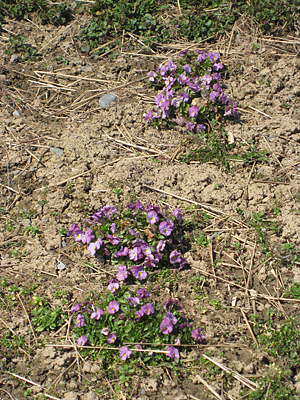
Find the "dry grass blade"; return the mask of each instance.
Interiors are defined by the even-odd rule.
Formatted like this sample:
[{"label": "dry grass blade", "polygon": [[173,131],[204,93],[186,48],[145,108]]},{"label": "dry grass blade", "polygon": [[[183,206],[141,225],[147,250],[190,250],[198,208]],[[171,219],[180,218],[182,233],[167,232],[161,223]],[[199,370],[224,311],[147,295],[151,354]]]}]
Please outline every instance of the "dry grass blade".
[{"label": "dry grass blade", "polygon": [[200,375],[196,375],[197,380],[205,386],[218,400],[223,400],[223,398],[211,387],[212,386],[208,384]]},{"label": "dry grass blade", "polygon": [[[33,381],[16,374],[6,371],[3,372],[5,373],[14,376],[14,377],[32,385],[35,386],[42,388],[45,392],[47,389],[37,383],[33,382]],[[43,393],[44,396],[50,399],[55,400],[62,400],[58,398],[47,394],[48,393]]]},{"label": "dry grass blade", "polygon": [[20,295],[19,294],[18,292],[17,295],[17,296],[20,302],[25,313],[31,329],[34,339],[37,345],[37,339],[34,332],[30,319],[26,309]]},{"label": "dry grass blade", "polygon": [[259,387],[260,386],[256,383],[244,377],[230,368],[227,367],[211,358],[204,354],[203,357],[204,358],[218,366],[218,367],[226,372],[226,373],[231,374],[237,380],[250,389],[254,391],[255,389]]}]

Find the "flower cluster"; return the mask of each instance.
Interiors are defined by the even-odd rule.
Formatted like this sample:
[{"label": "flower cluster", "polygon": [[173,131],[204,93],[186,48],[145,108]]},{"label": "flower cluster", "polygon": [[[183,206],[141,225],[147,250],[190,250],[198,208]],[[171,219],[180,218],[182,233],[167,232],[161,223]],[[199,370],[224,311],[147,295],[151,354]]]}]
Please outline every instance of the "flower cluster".
[{"label": "flower cluster", "polygon": [[219,54],[215,52],[208,52],[197,50],[194,52],[182,51],[179,53],[180,59],[176,65],[171,59],[167,65],[160,64],[158,68],[148,73],[148,81],[157,89],[162,89],[162,93],[160,93],[155,97],[156,111],[150,110],[145,116],[145,122],[149,119],[156,121],[168,120],[179,125],[184,126],[191,132],[204,132],[206,129],[206,123],[211,117],[217,113],[223,116],[228,116],[232,115],[236,118],[240,118],[237,111],[237,103],[231,100],[227,94],[225,94],[221,84],[221,72],[223,68],[223,64],[219,61]]},{"label": "flower cluster", "polygon": [[[179,301],[169,299],[162,306],[149,300],[150,294],[145,288],[140,288],[132,295],[124,286],[118,293],[112,294],[111,290],[107,292],[106,299],[103,303],[94,305],[89,302],[76,304],[71,310],[73,317],[73,331],[78,346],[84,347],[87,343],[91,346],[103,346],[104,351],[106,346],[119,348],[119,359],[124,360],[137,356],[143,357],[145,361],[152,360],[164,354],[172,360],[180,358],[178,347],[182,344],[190,344],[194,341],[202,342],[205,338],[199,328],[194,329],[184,316]],[[148,349],[142,343],[160,343],[164,348],[163,352],[159,354],[155,353],[150,350],[138,354],[137,350]]]},{"label": "flower cluster", "polygon": [[78,224],[74,224],[70,227],[68,235],[72,235],[75,241],[87,244],[91,255],[95,256],[97,252],[109,258],[112,263],[117,265],[116,282],[111,282],[111,292],[115,291],[117,282],[126,280],[130,275],[142,282],[147,276],[147,269],[161,266],[169,264],[178,265],[180,270],[186,263],[186,260],[179,251],[174,248],[174,242],[173,237],[183,224],[183,216],[180,209],[176,209],[171,213],[167,207],[161,209],[160,207],[151,205],[143,206],[140,201],[136,201],[136,204],[128,204],[126,211],[121,211],[117,208],[112,206],[104,206],[89,219],[84,222],[84,227],[80,228]]}]

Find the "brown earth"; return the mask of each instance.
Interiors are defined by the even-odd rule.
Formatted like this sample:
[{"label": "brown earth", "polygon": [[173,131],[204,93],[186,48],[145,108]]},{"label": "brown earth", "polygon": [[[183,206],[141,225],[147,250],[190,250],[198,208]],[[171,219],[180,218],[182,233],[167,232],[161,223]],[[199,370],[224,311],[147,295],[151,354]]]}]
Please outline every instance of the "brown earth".
[{"label": "brown earth", "polygon": [[[220,52],[227,70],[225,82],[229,94],[240,102],[241,122],[227,122],[226,130],[237,144],[268,151],[267,161],[252,163],[231,159],[227,170],[220,162],[182,163],[180,159],[187,146],[193,146],[183,128],[158,130],[143,121],[143,115],[153,107],[153,91],[147,88],[142,78],[159,63],[166,59],[163,53],[149,57],[127,54],[135,50],[126,48],[122,54],[110,60],[106,57],[96,59],[75,49],[72,38],[79,29],[80,21],[76,21],[68,30],[11,21],[5,25],[6,30],[26,36],[31,44],[40,50],[38,60],[24,63],[17,60],[12,63],[2,54],[2,94],[0,115],[1,139],[1,200],[0,265],[1,277],[23,289],[38,283],[34,296],[47,296],[53,306],[61,306],[60,298],[54,298],[57,288],[65,290],[69,310],[73,304],[86,298],[89,291],[105,291],[113,266],[100,265],[96,273],[84,267],[83,259],[95,262],[87,251],[75,252],[71,238],[67,240],[67,246],[63,251],[59,229],[82,221],[86,215],[106,204],[125,204],[132,198],[138,198],[144,203],[163,204],[184,209],[195,202],[200,204],[199,210],[186,209],[185,218],[200,218],[203,210],[212,217],[204,231],[207,236],[220,232],[211,240],[213,257],[220,260],[216,268],[216,275],[228,282],[214,278],[210,261],[209,249],[193,243],[190,249],[184,249],[190,268],[179,273],[181,279],[170,283],[168,278],[161,283],[160,297],[165,298],[167,292],[180,300],[187,315],[202,326],[206,337],[205,347],[200,345],[187,354],[177,375],[165,368],[147,371],[146,379],[132,378],[130,390],[124,386],[115,393],[118,381],[108,382],[98,362],[77,364],[75,351],[46,345],[66,336],[66,327],[57,333],[35,332],[39,345],[35,346],[32,331],[22,305],[17,297],[11,299],[13,307],[9,306],[5,290],[1,289],[1,309],[0,332],[2,336],[10,330],[24,337],[31,353],[1,348],[0,399],[23,399],[26,387],[31,389],[30,399],[50,385],[52,397],[69,400],[91,400],[100,398],[141,399],[211,399],[215,398],[199,379],[200,374],[220,393],[224,377],[221,372],[208,379],[212,364],[198,362],[204,353],[252,380],[266,374],[266,368],[284,368],[284,363],[269,356],[267,352],[253,347],[253,339],[241,312],[241,307],[249,320],[253,311],[263,316],[269,308],[280,310],[285,318],[299,314],[298,303],[277,301],[288,282],[299,280],[299,262],[292,268],[286,268],[280,249],[282,243],[300,244],[299,202],[300,152],[300,73],[299,46],[294,38],[267,38],[259,40],[260,50],[252,51],[252,43],[258,41],[242,27],[235,31],[229,48],[229,38],[203,46]],[[282,228],[270,236],[274,267],[261,263],[263,255],[250,222],[253,213],[262,212]],[[241,384],[233,379],[224,390],[231,398],[240,399]],[[117,101],[104,110],[97,103],[103,93],[116,93]],[[205,276],[200,299],[190,282],[196,276]],[[253,289],[252,298],[245,294],[245,282],[248,272],[251,276],[249,289]],[[8,370],[41,386],[34,386],[7,374]],[[24,230],[27,225],[39,228],[37,235],[30,235]],[[299,387],[296,377],[299,371],[292,371],[290,384]],[[68,60],[68,65],[58,64],[53,59],[60,56]],[[28,312],[33,307],[29,297],[23,299]],[[185,48],[178,45],[171,54],[176,60],[176,51]],[[62,271],[57,268],[60,261],[67,267]],[[123,191],[118,196],[111,190],[117,188]],[[231,284],[238,277],[241,286]]]}]

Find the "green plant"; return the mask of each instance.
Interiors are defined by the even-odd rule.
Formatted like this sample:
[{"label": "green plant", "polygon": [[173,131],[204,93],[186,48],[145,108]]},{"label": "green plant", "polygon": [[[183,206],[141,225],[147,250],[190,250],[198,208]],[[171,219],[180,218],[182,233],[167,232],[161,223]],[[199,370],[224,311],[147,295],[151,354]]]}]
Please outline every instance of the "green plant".
[{"label": "green plant", "polygon": [[56,330],[62,326],[65,322],[67,318],[63,311],[60,307],[56,306],[54,309],[50,309],[47,307],[42,306],[32,310],[32,321],[31,319],[32,324],[36,326],[36,330],[40,332],[46,330]]},{"label": "green plant", "polygon": [[17,35],[9,39],[9,47],[4,53],[8,55],[10,55],[14,53],[23,53],[23,58],[24,60],[32,58],[35,54],[36,53],[36,49],[32,48],[30,44],[27,44],[27,39],[21,36]]},{"label": "green plant", "polygon": [[266,376],[261,377],[259,381],[259,388],[252,392],[248,393],[247,399],[252,400],[264,400],[268,399],[277,400],[296,400],[299,398],[296,391],[290,385],[287,372],[281,371],[279,373],[276,371],[272,374],[270,373]]},{"label": "green plant", "polygon": [[63,56],[59,56],[55,57],[51,60],[54,61],[58,64],[64,63],[62,64],[67,65],[69,64],[69,61]]},{"label": "green plant", "polygon": [[92,304],[88,302],[74,306],[71,311],[74,315],[72,332],[83,354],[92,357],[98,356],[98,351],[83,348],[86,344],[101,348],[101,358],[107,366],[126,360],[130,367],[121,366],[129,373],[129,369],[137,366],[140,362],[155,366],[166,360],[166,355],[172,361],[178,361],[180,357],[178,350],[168,343],[188,344],[193,343],[193,339],[200,342],[205,338],[198,327],[191,332],[191,326],[186,318],[182,314],[181,307],[178,301],[168,299],[162,306],[153,300],[149,301],[150,293],[144,288],[140,288],[134,291],[130,290],[125,286],[120,287],[115,280],[112,280],[104,299],[100,304],[96,302]]},{"label": "green plant", "polygon": [[37,236],[40,232],[38,227],[37,226],[33,226],[29,225],[25,227],[25,232],[32,235],[32,236],[36,236],[37,238]]}]

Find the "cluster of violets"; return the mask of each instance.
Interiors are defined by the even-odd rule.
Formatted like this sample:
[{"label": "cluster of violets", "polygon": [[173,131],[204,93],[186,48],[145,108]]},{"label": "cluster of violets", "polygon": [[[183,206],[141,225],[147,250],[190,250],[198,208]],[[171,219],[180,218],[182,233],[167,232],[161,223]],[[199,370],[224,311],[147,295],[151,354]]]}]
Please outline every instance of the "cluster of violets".
[{"label": "cluster of violets", "polygon": [[[152,328],[155,324],[159,324],[159,331],[161,335],[168,335],[167,342],[173,340],[174,346],[168,345],[164,353],[172,360],[181,358],[177,346],[181,346],[181,336],[186,340],[183,334],[189,332],[192,339],[197,342],[202,342],[206,337],[202,334],[200,328],[192,329],[185,316],[180,313],[182,309],[178,301],[170,299],[165,302],[162,307],[158,307],[149,301],[149,292],[144,288],[140,288],[135,293],[135,297],[129,295],[117,300],[110,300],[110,293],[107,297],[109,301],[101,307],[94,306],[89,302],[79,303],[70,310],[74,316],[75,334],[78,346],[85,346],[89,341],[91,345],[100,345],[104,346],[106,342],[110,345],[118,345],[123,341],[125,329],[128,324],[150,324]],[[130,337],[132,343],[132,337],[136,340],[133,344],[136,348],[131,350],[126,346],[119,347],[119,356],[121,360],[125,360],[131,357],[133,350],[143,350],[142,344],[147,341],[141,337],[134,337],[140,330],[136,327]],[[118,285],[115,281],[109,283],[108,289],[115,296],[118,290]],[[150,350],[144,353],[151,357],[154,353]],[[154,337],[150,339],[152,343],[158,337]],[[97,332],[94,338],[91,332]]]},{"label": "cluster of violets", "polygon": [[183,222],[183,216],[180,209],[175,209],[171,214],[167,207],[161,208],[157,206],[149,205],[145,208],[140,201],[136,201],[136,203],[127,205],[127,209],[121,213],[116,207],[107,205],[103,207],[84,222],[84,228],[80,228],[78,224],[74,224],[70,227],[68,235],[72,235],[76,242],[81,242],[87,245],[91,255],[95,256],[97,252],[108,257],[113,264],[117,264],[118,271],[116,275],[117,281],[110,284],[117,286],[118,282],[126,280],[130,275],[139,280],[144,280],[147,276],[146,268],[152,268],[159,267],[166,260],[169,264],[176,265],[181,268],[186,264],[186,260],[177,249],[170,250],[173,242],[172,236],[175,231]]},{"label": "cluster of violets", "polygon": [[237,103],[230,99],[221,86],[221,73],[224,65],[219,60],[219,54],[216,52],[207,52],[198,50],[189,53],[187,50],[179,53],[180,58],[177,65],[171,60],[166,65],[160,64],[158,68],[148,73],[148,81],[157,89],[162,89],[162,93],[160,93],[155,97],[156,111],[150,110],[145,116],[145,122],[149,119],[159,122],[163,120],[167,120],[186,127],[191,132],[205,132],[206,128],[205,124],[212,113],[214,114],[218,113],[224,116],[232,116],[239,118],[237,110]]}]

